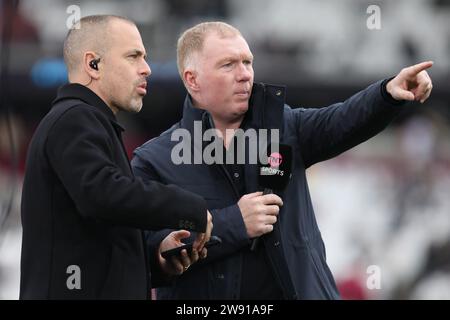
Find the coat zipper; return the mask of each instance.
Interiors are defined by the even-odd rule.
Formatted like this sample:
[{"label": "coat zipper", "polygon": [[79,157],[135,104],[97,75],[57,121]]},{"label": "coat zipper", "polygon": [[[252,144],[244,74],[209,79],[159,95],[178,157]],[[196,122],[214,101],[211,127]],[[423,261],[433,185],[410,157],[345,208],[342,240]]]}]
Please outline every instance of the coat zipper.
[{"label": "coat zipper", "polygon": [[[237,190],[231,177],[225,167],[224,164],[218,164],[219,167],[221,172],[225,176],[229,183],[229,185],[233,191],[236,201],[239,201],[240,198],[238,190]],[[208,121],[208,124],[210,128],[215,128],[214,124],[211,119],[211,117],[207,111],[204,114],[205,120]]]}]

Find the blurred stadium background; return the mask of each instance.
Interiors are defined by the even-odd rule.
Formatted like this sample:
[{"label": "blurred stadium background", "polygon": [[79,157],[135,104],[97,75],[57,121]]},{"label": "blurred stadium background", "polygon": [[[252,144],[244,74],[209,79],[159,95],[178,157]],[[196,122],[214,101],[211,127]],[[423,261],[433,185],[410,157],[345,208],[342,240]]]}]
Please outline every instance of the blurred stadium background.
[{"label": "blurred stadium background", "polygon": [[[117,14],[126,16],[137,22],[149,55],[152,74],[143,110],[137,115],[120,115],[120,120],[126,127],[125,141],[129,154],[140,144],[163,131],[180,118],[185,92],[177,73],[175,45],[180,32],[200,21],[223,20],[239,28],[249,43],[255,57],[255,80],[287,85],[287,103],[294,107],[319,107],[343,100],[374,81],[394,75],[403,67],[425,60],[433,60],[435,64],[430,72],[434,85],[432,96],[424,105],[414,104],[383,133],[337,158],[317,165],[308,170],[311,193],[327,250],[328,260],[344,299],[450,299],[450,5],[449,0],[343,0],[339,1],[325,0],[198,0],[194,1],[172,0],[91,1],[47,0],[0,0],[1,67],[0,166],[0,299],[18,299],[21,239],[20,214],[20,196],[27,145],[39,121],[48,111],[58,86],[68,81],[62,58],[62,42],[67,31],[66,23],[71,14],[69,7],[76,4],[82,16],[93,14]],[[378,5],[381,10],[381,30],[369,30],[366,23],[371,14],[365,12],[370,5]],[[380,286],[373,287],[373,269],[380,277]]]}]

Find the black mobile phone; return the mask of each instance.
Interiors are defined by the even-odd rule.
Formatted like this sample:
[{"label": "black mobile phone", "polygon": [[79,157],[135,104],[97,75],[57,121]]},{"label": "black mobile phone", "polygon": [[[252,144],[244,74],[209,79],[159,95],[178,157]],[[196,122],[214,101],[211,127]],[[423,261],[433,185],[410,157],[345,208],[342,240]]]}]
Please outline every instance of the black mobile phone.
[{"label": "black mobile phone", "polygon": [[[188,254],[190,255],[192,251],[192,249],[193,243],[189,243],[184,245],[162,252],[161,254],[164,259],[168,259],[173,256],[178,256],[181,254],[181,250],[186,249]],[[222,241],[219,237],[215,236],[211,236],[210,240],[209,241],[205,243],[205,248],[208,248],[212,246],[220,244]]]}]

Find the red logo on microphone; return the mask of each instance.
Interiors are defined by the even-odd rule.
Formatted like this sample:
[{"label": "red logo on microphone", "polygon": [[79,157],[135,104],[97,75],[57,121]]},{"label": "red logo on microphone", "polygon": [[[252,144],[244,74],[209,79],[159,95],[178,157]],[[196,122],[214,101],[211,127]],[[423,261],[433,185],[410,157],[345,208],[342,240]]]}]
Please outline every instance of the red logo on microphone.
[{"label": "red logo on microphone", "polygon": [[276,152],[270,155],[268,159],[268,163],[269,163],[271,168],[277,168],[281,165],[282,161],[282,156],[280,153],[276,153]]}]

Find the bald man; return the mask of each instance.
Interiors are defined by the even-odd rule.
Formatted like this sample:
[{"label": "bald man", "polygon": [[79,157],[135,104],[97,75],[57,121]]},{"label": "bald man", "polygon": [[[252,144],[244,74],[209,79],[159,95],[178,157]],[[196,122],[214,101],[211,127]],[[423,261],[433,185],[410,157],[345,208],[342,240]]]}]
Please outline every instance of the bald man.
[{"label": "bald man", "polygon": [[180,274],[199,258],[199,252],[205,256],[204,243],[209,239],[212,227],[212,221],[203,198],[174,186],[166,186],[150,181],[144,183],[132,174],[121,136],[124,129],[117,123],[115,115],[120,111],[139,112],[151,71],[146,61],[146,53],[139,31],[133,22],[118,16],[88,16],[79,21],[80,28],[70,30],[64,43],[64,57],[68,70],[69,84],[60,88],[50,111],[40,123],[29,146],[22,198],[22,218],[23,230],[20,299],[147,299],[150,292],[148,261],[144,248],[142,230],[156,230],[161,228],[182,229],[165,240],[165,250],[179,245],[181,239],[190,235],[189,230],[198,232],[192,255],[184,254],[165,269]]}]

